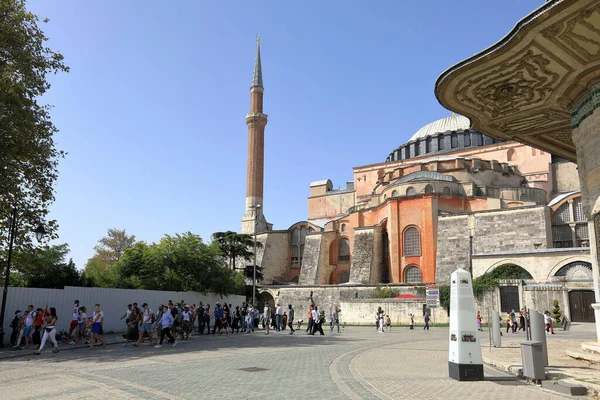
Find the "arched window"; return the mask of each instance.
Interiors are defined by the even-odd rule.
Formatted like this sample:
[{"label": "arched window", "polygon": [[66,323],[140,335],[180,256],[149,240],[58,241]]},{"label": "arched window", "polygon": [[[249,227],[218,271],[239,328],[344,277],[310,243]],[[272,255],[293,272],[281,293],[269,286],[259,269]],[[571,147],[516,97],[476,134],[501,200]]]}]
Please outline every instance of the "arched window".
[{"label": "arched window", "polygon": [[476,142],[477,146],[482,146],[483,144],[483,134],[479,133],[477,134],[476,135]]},{"label": "arched window", "polygon": [[466,132],[465,134],[464,132],[464,146],[467,147],[471,146],[471,139],[470,132]]},{"label": "arched window", "polygon": [[444,137],[443,135],[439,135],[438,138],[438,150],[444,150],[445,148]]},{"label": "arched window", "polygon": [[414,145],[414,156],[416,157],[420,155],[420,142],[416,142]]},{"label": "arched window", "polygon": [[416,189],[415,191],[414,187],[411,186],[406,189],[406,195],[408,196],[412,196],[416,195]]},{"label": "arched window", "polygon": [[449,187],[444,187],[442,193],[447,196],[451,195],[451,191]]},{"label": "arched window", "polygon": [[341,284],[349,282],[349,278],[350,276],[349,272],[340,272],[338,276],[338,283]]},{"label": "arched window", "polygon": [[425,151],[426,153],[430,153],[432,151],[431,148],[432,142],[432,138],[430,137],[429,136],[426,140]]},{"label": "arched window", "polygon": [[398,193],[397,190],[393,190],[392,195],[392,197],[398,197]]},{"label": "arched window", "polygon": [[456,133],[452,133],[451,136],[451,148],[457,148],[458,146],[458,137]]},{"label": "arched window", "polygon": [[536,156],[536,152],[537,153],[535,148],[532,148],[532,156]]},{"label": "arched window", "polygon": [[427,184],[425,187],[425,190],[424,190],[426,194],[430,194],[434,192],[433,186],[431,184]]},{"label": "arched window", "polygon": [[593,276],[591,264],[581,261],[575,261],[564,266],[558,270],[555,276],[559,276],[566,277],[566,280],[571,281],[593,281]]},{"label": "arched window", "polygon": [[338,256],[338,260],[341,261],[349,261],[350,259],[350,249],[349,242],[347,238],[341,238],[339,241]]},{"label": "arched window", "polygon": [[527,193],[521,193],[520,197],[520,201],[528,201],[528,198]]},{"label": "arched window", "polygon": [[571,220],[569,208],[569,204],[566,202],[558,208],[554,214],[553,220],[554,224],[567,224],[572,221]]},{"label": "arched window", "polygon": [[421,271],[418,267],[414,266],[410,266],[405,269],[405,282],[408,283],[421,283],[422,281],[422,275]]},{"label": "arched window", "polygon": [[507,159],[509,162],[514,161],[515,161],[516,157],[515,156],[515,150],[513,149],[509,149],[507,152]]},{"label": "arched window", "polygon": [[404,232],[404,256],[421,256],[420,232],[415,226],[407,228]]},{"label": "arched window", "polygon": [[346,225],[344,222],[341,226],[341,230],[342,232],[346,232]]},{"label": "arched window", "polygon": [[407,159],[411,158],[410,153],[410,147],[408,144],[405,148],[405,159]]},{"label": "arched window", "polygon": [[291,260],[292,266],[296,267],[300,267],[302,264],[302,262],[305,240],[307,232],[307,228],[303,226],[293,229],[291,235],[291,254],[292,252]]}]

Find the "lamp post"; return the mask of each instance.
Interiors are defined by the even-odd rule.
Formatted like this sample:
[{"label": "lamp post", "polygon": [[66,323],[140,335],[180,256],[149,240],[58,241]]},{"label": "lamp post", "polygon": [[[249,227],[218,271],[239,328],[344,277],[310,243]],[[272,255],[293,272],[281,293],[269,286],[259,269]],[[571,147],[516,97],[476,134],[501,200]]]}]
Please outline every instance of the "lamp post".
[{"label": "lamp post", "polygon": [[262,205],[256,205],[254,208],[255,212],[254,231],[254,240],[253,259],[254,257],[253,266],[253,276],[252,299],[252,307],[256,307],[255,301],[256,283],[256,270],[257,254],[256,256],[257,248],[257,226],[258,222],[257,217],[258,217],[258,213]]},{"label": "lamp post", "polygon": [[[5,316],[7,295],[9,282],[14,241],[17,231],[18,208],[13,205],[9,226],[9,245],[6,269],[5,272],[2,300],[2,305],[0,311],[0,347],[4,347],[4,337],[5,333],[4,328],[4,320]],[[46,231],[41,223],[34,231],[37,241],[41,241]]]}]

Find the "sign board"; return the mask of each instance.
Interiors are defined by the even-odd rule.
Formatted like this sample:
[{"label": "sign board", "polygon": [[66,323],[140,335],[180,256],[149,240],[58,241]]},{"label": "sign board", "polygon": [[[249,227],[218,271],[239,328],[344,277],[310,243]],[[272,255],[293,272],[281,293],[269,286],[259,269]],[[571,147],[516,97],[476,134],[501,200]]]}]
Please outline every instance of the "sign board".
[{"label": "sign board", "polygon": [[426,306],[430,308],[439,308],[440,306],[439,298],[438,300],[433,300],[427,299],[426,302]]},{"label": "sign board", "polygon": [[439,294],[439,285],[427,285],[426,288],[426,303],[427,307],[434,308],[439,307],[440,305]]}]

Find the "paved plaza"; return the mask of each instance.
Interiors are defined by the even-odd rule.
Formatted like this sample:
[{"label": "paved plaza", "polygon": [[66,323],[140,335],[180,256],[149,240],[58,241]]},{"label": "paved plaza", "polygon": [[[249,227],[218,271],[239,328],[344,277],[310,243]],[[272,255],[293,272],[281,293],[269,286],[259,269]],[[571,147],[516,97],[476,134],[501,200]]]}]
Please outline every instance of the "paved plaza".
[{"label": "paved plaza", "polygon": [[293,399],[315,398],[324,399],[402,399],[471,398],[502,399],[506,398],[551,399],[563,396],[546,391],[497,370],[485,367],[486,382],[458,382],[448,378],[447,328],[435,328],[429,331],[400,328],[382,334],[368,327],[350,327],[338,334],[326,332],[326,336],[308,336],[298,330],[296,335],[273,332],[268,336],[262,333],[212,336],[193,336],[190,341],[157,349],[148,346],[123,348],[120,344],[109,345],[106,351],[98,348],[92,352],[86,348],[73,349],[61,344],[61,353],[53,354],[48,350],[40,356],[17,352],[0,360],[0,393],[6,399],[167,399],[216,398],[273,399],[282,396]]}]

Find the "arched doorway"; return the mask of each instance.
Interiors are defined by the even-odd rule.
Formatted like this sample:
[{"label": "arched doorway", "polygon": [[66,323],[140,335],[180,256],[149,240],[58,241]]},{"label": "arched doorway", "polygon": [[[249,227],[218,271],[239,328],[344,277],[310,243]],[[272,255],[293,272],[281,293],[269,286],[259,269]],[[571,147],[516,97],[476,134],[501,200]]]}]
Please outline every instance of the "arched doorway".
[{"label": "arched doorway", "polygon": [[258,308],[261,313],[263,309],[266,303],[267,306],[268,305],[271,310],[273,310],[275,306],[275,302],[273,297],[270,292],[266,291],[264,291],[259,294],[257,301],[258,299]]}]

